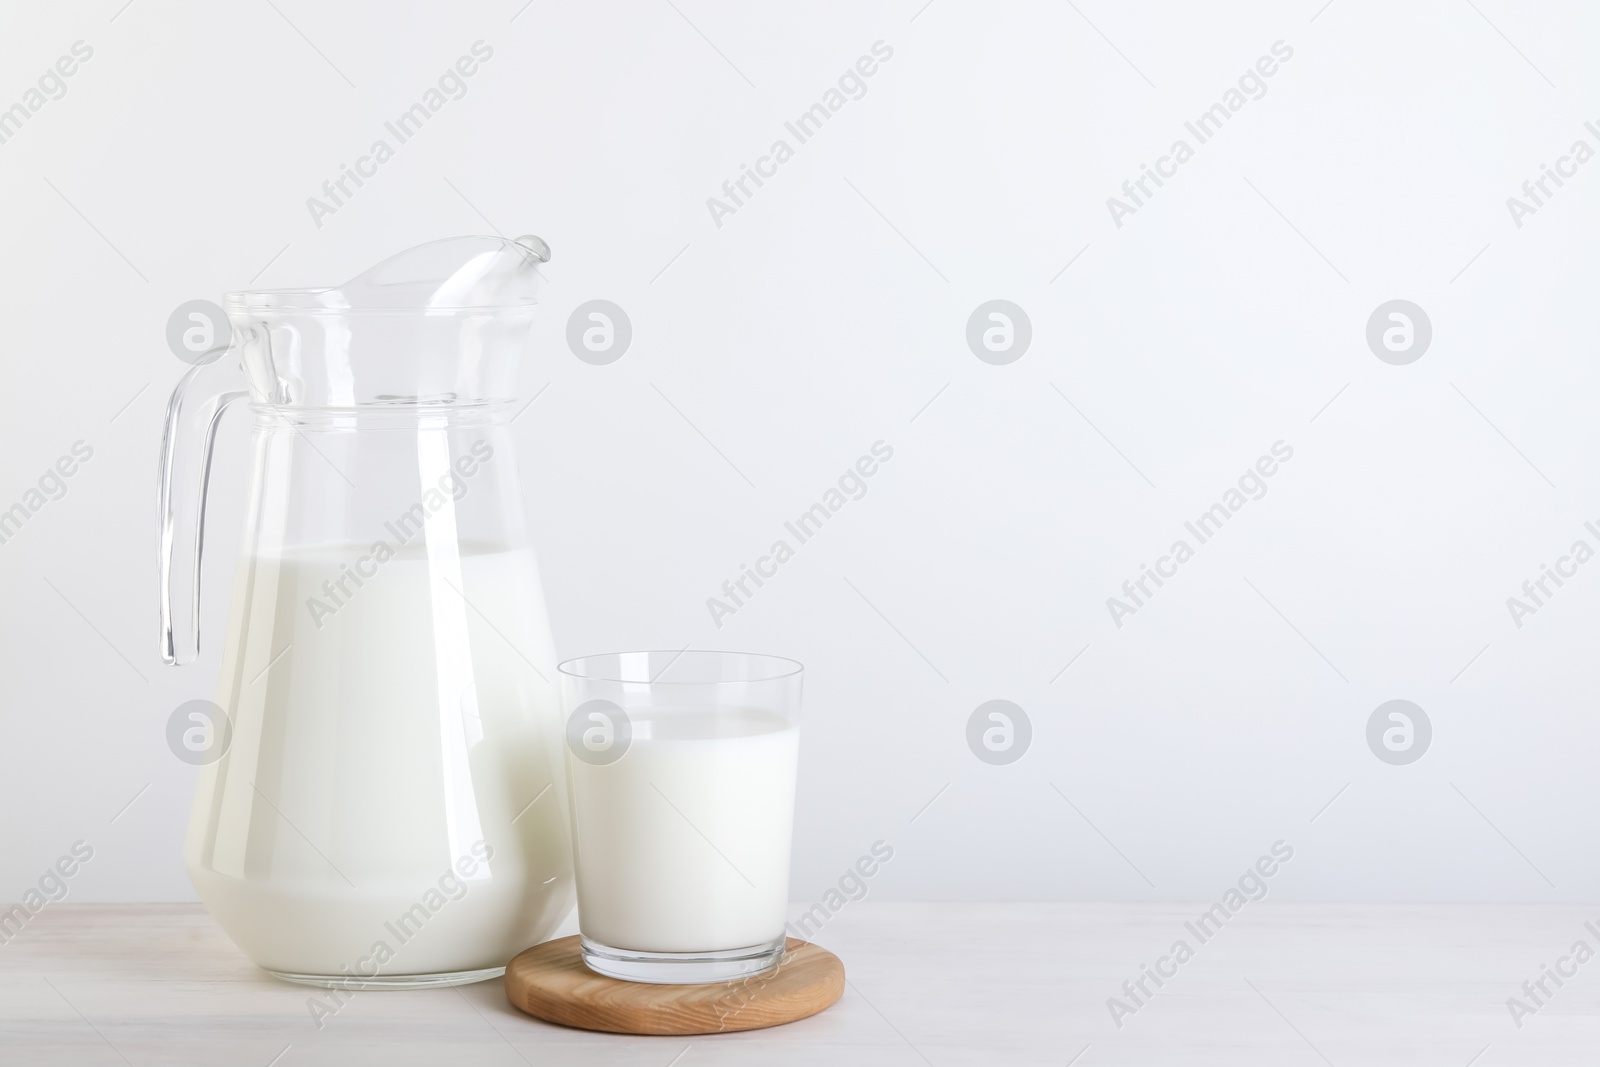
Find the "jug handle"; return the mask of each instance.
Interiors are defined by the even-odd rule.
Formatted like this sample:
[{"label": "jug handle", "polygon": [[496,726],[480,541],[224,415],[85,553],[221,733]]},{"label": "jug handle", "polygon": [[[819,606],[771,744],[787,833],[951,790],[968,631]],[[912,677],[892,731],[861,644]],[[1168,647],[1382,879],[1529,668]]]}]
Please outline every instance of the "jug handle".
[{"label": "jug handle", "polygon": [[[192,367],[178,382],[169,400],[160,457],[158,506],[159,512],[158,562],[160,587],[161,655],[165,663],[179,666],[192,662],[199,650],[201,568],[208,483],[217,429],[224,411],[233,402],[249,395],[238,348],[233,348],[216,359]],[[175,605],[188,604],[187,630],[180,644],[181,620],[175,619]],[[180,549],[187,551],[187,560],[174,559]]]}]

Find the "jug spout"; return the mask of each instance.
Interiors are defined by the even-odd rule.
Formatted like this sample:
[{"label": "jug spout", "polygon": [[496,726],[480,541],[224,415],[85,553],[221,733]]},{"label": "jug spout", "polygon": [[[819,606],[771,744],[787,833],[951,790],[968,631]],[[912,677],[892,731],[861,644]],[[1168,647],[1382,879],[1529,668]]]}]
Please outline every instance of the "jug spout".
[{"label": "jug spout", "polygon": [[276,299],[277,307],[293,307],[303,298],[331,308],[359,310],[385,309],[422,311],[529,306],[537,303],[543,279],[537,268],[549,259],[549,245],[534,235],[513,240],[495,237],[456,237],[431,242],[399,252],[334,289],[291,291],[255,295]]},{"label": "jug spout", "polygon": [[541,262],[549,262],[551,255],[551,251],[548,244],[541,238],[535,235],[523,235],[516,239],[517,243],[524,246]]},{"label": "jug spout", "polygon": [[328,287],[235,292],[228,295],[230,310],[242,313],[380,311],[410,312],[521,307],[537,305],[545,279],[537,268],[551,258],[548,244],[536,235],[526,235],[513,240],[500,237],[462,236],[428,242],[392,255],[340,285]]},{"label": "jug spout", "polygon": [[511,239],[496,237],[455,237],[423,244],[394,255],[337,287],[231,293],[224,301],[257,401],[281,408],[349,409],[400,402],[459,405],[493,402],[511,397],[516,358],[522,352],[545,279],[538,268],[550,258],[549,246],[536,236]]}]

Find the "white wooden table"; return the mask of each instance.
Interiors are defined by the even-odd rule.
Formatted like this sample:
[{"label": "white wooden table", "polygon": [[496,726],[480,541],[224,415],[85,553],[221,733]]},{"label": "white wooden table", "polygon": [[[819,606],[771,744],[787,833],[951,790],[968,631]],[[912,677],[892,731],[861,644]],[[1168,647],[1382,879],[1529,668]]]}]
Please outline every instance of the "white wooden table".
[{"label": "white wooden table", "polygon": [[[1593,1063],[1600,1058],[1600,958],[1577,969],[1519,1029],[1505,1003],[1581,939],[1600,950],[1584,921],[1600,922],[1600,907],[1251,904],[1203,945],[1185,928],[1203,904],[901,904],[866,901],[847,905],[815,937],[845,960],[850,984],[842,1001],[818,1017],[772,1030],[689,1039],[622,1037],[562,1029],[527,1018],[508,1005],[498,981],[450,990],[359,993],[319,1030],[305,1002],[313,990],[275,982],[249,965],[197,905],[50,905],[0,950],[0,1064],[296,1066],[317,1064],[764,1065],[1069,1064],[1085,1067],[1120,1064],[1422,1065],[1492,1067]],[[1105,1003],[1182,937],[1195,955],[1118,1029]]]}]

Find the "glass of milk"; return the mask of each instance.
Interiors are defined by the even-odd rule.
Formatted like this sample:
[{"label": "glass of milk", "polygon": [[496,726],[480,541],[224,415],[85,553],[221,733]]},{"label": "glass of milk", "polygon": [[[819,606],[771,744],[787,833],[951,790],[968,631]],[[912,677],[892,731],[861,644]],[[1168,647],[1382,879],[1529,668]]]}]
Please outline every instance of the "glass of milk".
[{"label": "glass of milk", "polygon": [[566,753],[583,959],[592,970],[620,979],[665,984],[716,982],[759,974],[776,967],[784,950],[803,667],[795,661],[768,655],[703,651],[605,653],[558,665],[566,725]]}]

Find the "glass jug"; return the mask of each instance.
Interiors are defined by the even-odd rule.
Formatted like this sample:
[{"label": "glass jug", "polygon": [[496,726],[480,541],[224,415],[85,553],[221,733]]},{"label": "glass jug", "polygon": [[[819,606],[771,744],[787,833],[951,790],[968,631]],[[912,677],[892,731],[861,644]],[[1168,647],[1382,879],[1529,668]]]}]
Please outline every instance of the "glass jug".
[{"label": "glass jug", "polygon": [[223,715],[209,733],[217,754],[202,766],[184,851],[187,871],[203,903],[236,944],[258,965],[284,979],[347,988],[401,987],[482,980],[500,973],[512,955],[546,938],[571,908],[573,889],[553,650],[510,437],[512,382],[534,313],[544,241],[470,237],[433,242],[399,254],[339,288],[229,294],[230,349],[184,375],[169,403],[160,478],[162,653],[168,663],[188,662],[198,651],[200,574],[206,492],[216,428],[226,406],[247,398],[253,421],[251,489],[216,699]]}]

